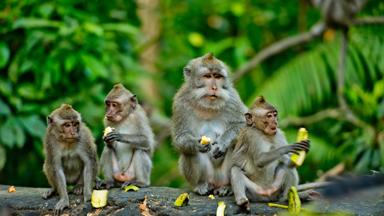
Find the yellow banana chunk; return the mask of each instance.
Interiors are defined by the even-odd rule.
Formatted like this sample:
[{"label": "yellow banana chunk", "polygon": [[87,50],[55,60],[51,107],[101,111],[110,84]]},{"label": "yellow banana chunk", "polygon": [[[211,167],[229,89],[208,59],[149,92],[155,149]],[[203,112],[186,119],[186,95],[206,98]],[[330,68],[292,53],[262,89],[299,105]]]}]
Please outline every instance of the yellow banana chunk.
[{"label": "yellow banana chunk", "polygon": [[210,143],[211,141],[211,139],[210,138],[206,136],[202,136],[200,142],[202,145],[206,145]]},{"label": "yellow banana chunk", "polygon": [[288,210],[290,214],[294,215],[298,215],[300,213],[301,209],[301,201],[297,191],[296,187],[292,186],[289,191],[288,194]]},{"label": "yellow banana chunk", "polygon": [[212,194],[211,193],[208,197],[208,198],[213,200],[214,198],[215,200],[215,196]]},{"label": "yellow banana chunk", "polygon": [[217,210],[216,212],[216,216],[223,216],[225,215],[225,211],[226,205],[224,201],[219,201],[218,204]]},{"label": "yellow banana chunk", "polygon": [[[299,151],[299,154],[292,154],[291,156],[291,160],[293,164],[297,167],[302,165],[304,161],[306,154],[306,152],[304,151]],[[308,131],[304,128],[300,128],[298,132],[296,141],[299,142],[304,140],[308,140]]]},{"label": "yellow banana chunk", "polygon": [[139,187],[136,186],[131,184],[131,185],[124,186],[123,189],[125,192],[132,191],[139,191]]},{"label": "yellow banana chunk", "polygon": [[175,206],[179,207],[188,205],[189,200],[189,196],[188,193],[184,193],[180,194],[177,198],[174,203]]},{"label": "yellow banana chunk", "polygon": [[108,190],[93,190],[91,198],[91,203],[94,208],[101,208],[107,205]]},{"label": "yellow banana chunk", "polygon": [[107,136],[108,134],[109,133],[113,131],[115,129],[111,127],[108,127],[104,129],[103,137]]}]

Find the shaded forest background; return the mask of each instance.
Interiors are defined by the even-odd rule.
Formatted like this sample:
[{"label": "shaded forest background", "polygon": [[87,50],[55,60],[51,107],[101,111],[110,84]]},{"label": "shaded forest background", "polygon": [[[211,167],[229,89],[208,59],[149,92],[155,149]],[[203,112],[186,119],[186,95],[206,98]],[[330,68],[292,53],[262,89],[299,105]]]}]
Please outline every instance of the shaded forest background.
[{"label": "shaded forest background", "polygon": [[[0,184],[31,186],[48,186],[42,168],[44,157],[42,149],[42,138],[45,132],[46,116],[62,103],[69,103],[80,112],[96,138],[99,154],[104,145],[101,139],[103,128],[104,97],[114,84],[120,82],[137,95],[141,104],[147,109],[159,143],[153,159],[152,185],[183,187],[187,185],[178,172],[177,163],[178,153],[172,148],[168,130],[171,111],[172,98],[183,81],[182,68],[191,59],[211,51],[232,69],[234,76],[244,69],[261,50],[279,40],[308,31],[321,19],[320,12],[305,0],[280,1],[276,0],[237,0],[233,1],[207,0],[184,1],[170,0],[115,0],[103,1],[67,0],[44,1],[34,0],[2,0],[0,4]],[[303,126],[308,128],[313,146],[304,164],[299,170],[302,182],[316,180],[329,170],[366,173],[372,170],[383,171],[384,159],[384,27],[379,25],[354,26],[350,28],[344,91],[344,97],[350,108],[361,124],[345,119],[337,108],[337,70],[341,35],[336,30],[326,29],[318,38],[278,53],[249,69],[243,76],[237,76],[235,86],[244,102],[249,106],[257,95],[263,95],[279,109],[281,126],[286,133],[289,141],[293,143],[298,127]],[[384,2],[371,0],[357,16],[382,16],[384,12]]]}]

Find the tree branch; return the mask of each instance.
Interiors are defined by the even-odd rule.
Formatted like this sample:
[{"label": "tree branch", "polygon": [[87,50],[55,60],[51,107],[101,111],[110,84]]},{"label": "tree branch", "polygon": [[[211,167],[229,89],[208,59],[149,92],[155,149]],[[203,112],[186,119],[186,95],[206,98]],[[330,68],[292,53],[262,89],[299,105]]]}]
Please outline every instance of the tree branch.
[{"label": "tree branch", "polygon": [[247,63],[242,67],[238,70],[234,72],[233,81],[235,83],[240,80],[240,78],[246,74],[254,68],[259,64],[266,59],[287,49],[297,45],[309,42],[318,37],[321,36],[325,29],[324,23],[318,23],[312,27],[310,31],[306,32],[290,37],[286,38],[274,43],[267,47],[262,50]]},{"label": "tree branch", "polygon": [[355,19],[352,24],[355,25],[363,25],[380,24],[384,24],[384,17],[382,16],[380,17],[364,17]]},{"label": "tree branch", "polygon": [[282,120],[280,124],[282,128],[284,128],[290,125],[298,126],[303,125],[309,125],[323,120],[328,118],[339,119],[341,116],[340,110],[336,108],[332,109],[329,109],[323,110],[310,116],[303,117],[299,117],[291,116],[287,118]]}]

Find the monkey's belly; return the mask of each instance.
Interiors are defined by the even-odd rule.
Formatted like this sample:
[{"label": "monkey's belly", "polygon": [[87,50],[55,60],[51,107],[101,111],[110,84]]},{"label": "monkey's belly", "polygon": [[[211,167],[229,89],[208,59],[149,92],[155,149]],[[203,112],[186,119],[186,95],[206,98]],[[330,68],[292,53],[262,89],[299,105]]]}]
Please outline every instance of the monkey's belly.
[{"label": "monkey's belly", "polygon": [[71,184],[78,183],[76,182],[80,179],[83,172],[84,165],[80,157],[76,156],[66,156],[68,157],[63,157],[62,161],[64,174],[65,174],[67,183]]}]

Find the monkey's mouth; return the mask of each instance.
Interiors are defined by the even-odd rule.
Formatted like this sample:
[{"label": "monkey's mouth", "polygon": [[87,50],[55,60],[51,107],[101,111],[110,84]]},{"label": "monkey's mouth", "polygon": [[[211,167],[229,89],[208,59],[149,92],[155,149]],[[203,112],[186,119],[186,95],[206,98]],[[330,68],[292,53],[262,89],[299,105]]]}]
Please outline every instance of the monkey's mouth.
[{"label": "monkey's mouth", "polygon": [[216,95],[208,95],[207,98],[211,100],[214,100],[218,98],[218,96]]}]

